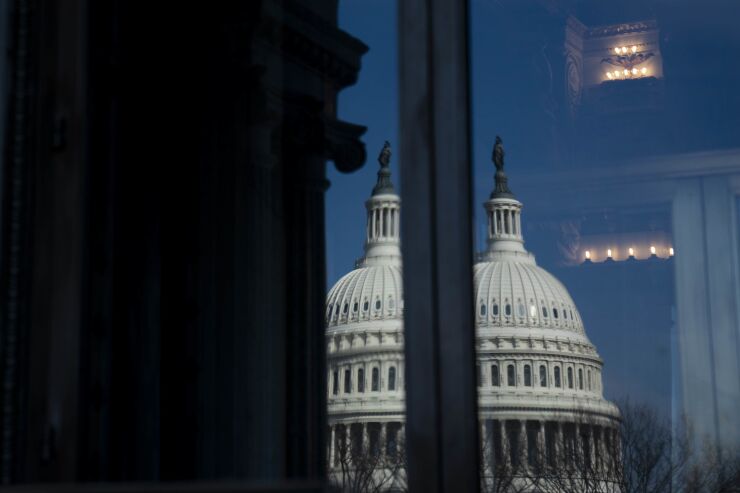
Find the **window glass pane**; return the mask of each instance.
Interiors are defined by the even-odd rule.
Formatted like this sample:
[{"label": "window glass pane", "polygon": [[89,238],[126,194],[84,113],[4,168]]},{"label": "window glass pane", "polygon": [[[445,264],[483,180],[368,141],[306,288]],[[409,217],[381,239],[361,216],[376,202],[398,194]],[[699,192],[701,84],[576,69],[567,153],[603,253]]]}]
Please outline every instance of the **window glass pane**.
[{"label": "window glass pane", "polygon": [[[404,374],[403,273],[400,246],[402,214],[398,124],[398,88],[396,0],[380,0],[376,2],[338,2],[339,26],[370,48],[362,57],[359,75],[354,85],[338,94],[334,99],[340,120],[367,126],[362,138],[367,156],[364,165],[352,174],[342,173],[331,163],[327,165],[328,188],[326,192],[327,305],[351,303],[350,317],[327,321],[327,360],[329,365],[346,361],[363,368],[355,394],[347,396],[328,396],[328,416],[329,444],[349,425],[351,446],[347,455],[341,455],[342,444],[330,446],[326,455],[331,491],[376,491],[406,489],[404,465],[405,381]],[[476,310],[483,318],[488,312],[484,302]],[[338,64],[335,70],[344,71],[343,64]],[[349,130],[337,127],[338,134]],[[335,91],[328,86],[321,91]]]},{"label": "window glass pane", "polygon": [[[651,438],[661,452],[660,467],[668,473],[673,489],[690,489],[685,478],[675,471],[676,450],[694,451],[706,446],[735,451],[740,449],[740,388],[737,384],[740,349],[736,318],[740,310],[740,200],[740,65],[728,61],[740,57],[740,33],[727,19],[740,16],[740,5],[721,2],[653,2],[524,2],[471,2],[472,152],[474,162],[475,300],[499,298],[505,317],[478,320],[478,359],[519,358],[514,367],[522,372],[519,388],[479,387],[481,430],[498,429],[497,433],[483,432],[484,490],[491,491],[497,466],[504,481],[516,457],[526,457],[532,467],[541,460],[558,468],[555,450],[561,446],[572,463],[573,475],[565,468],[562,476],[598,474],[599,452],[613,458],[620,450],[639,455],[631,429],[659,429]],[[515,407],[533,397],[574,409],[571,418],[555,413],[505,415],[496,406]],[[623,464],[621,480],[639,470],[640,463]],[[702,439],[687,440],[686,427],[701,430]],[[708,455],[700,460],[707,470],[720,470]],[[542,484],[534,466],[531,484]],[[520,299],[527,313],[521,318]]]}]

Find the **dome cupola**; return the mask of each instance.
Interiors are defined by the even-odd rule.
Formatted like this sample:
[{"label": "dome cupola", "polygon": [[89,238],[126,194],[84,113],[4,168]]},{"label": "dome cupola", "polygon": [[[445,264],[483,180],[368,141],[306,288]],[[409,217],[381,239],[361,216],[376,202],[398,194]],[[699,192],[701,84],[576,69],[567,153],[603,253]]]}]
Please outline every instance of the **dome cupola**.
[{"label": "dome cupola", "polygon": [[367,219],[366,225],[365,256],[357,262],[357,267],[373,265],[380,263],[387,265],[400,265],[401,261],[400,242],[400,200],[391,181],[390,163],[391,153],[390,143],[386,141],[378,158],[380,167],[376,184],[372,191],[371,197],[366,201]]},{"label": "dome cupola", "polygon": [[391,156],[390,142],[386,141],[378,158],[380,168],[377,174],[377,182],[370,197],[365,203],[367,213],[366,226],[366,235],[364,247],[365,255],[356,262],[355,269],[344,276],[331,288],[327,300],[327,323],[330,327],[359,322],[388,319],[401,320],[403,303],[402,294],[403,289],[401,269],[400,232],[400,199],[391,180],[390,160]]}]

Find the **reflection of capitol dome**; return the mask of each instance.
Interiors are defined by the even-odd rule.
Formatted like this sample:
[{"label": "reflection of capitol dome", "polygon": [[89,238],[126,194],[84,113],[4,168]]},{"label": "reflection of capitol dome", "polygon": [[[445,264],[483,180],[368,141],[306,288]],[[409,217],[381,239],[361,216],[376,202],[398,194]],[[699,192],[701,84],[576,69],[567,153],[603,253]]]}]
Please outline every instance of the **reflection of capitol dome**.
[{"label": "reflection of capitol dome", "polygon": [[[587,336],[579,313],[565,286],[545,270],[537,266],[533,255],[524,248],[520,215],[522,206],[509,190],[502,169],[496,173],[496,189],[485,205],[487,224],[487,247],[474,266],[474,290],[479,406],[484,463],[522,464],[543,459],[555,464],[557,451],[577,449],[576,443],[596,454],[616,441],[614,426],[618,413],[615,406],[603,398],[601,372],[603,363]],[[403,331],[403,294],[399,233],[400,200],[391,183],[388,166],[381,166],[376,187],[367,203],[366,255],[357,262],[357,268],[340,279],[329,292],[326,308],[328,361],[328,408],[331,437],[329,454],[335,468],[345,451],[367,448],[390,453],[402,439],[404,415]]]},{"label": "reflection of capitol dome", "polygon": [[343,276],[330,290],[326,304],[328,375],[328,413],[331,433],[329,455],[331,467],[336,471],[346,470],[347,458],[359,450],[376,450],[386,457],[396,455],[403,432],[404,411],[403,372],[403,291],[400,246],[400,200],[390,180],[390,172],[385,150],[381,155],[381,169],[371,197],[366,201],[367,221],[364,257],[357,262],[356,269]]},{"label": "reflection of capitol dome", "polygon": [[603,398],[601,372],[603,363],[586,335],[580,315],[566,288],[551,274],[537,266],[533,255],[525,250],[521,227],[521,205],[508,188],[503,170],[496,173],[496,189],[485,204],[487,227],[487,249],[480,254],[474,269],[474,282],[479,408],[481,419],[481,435],[490,446],[484,452],[485,462],[530,463],[545,460],[554,465],[558,450],[576,450],[580,447],[595,454],[616,441],[614,426],[618,413],[615,406]]}]

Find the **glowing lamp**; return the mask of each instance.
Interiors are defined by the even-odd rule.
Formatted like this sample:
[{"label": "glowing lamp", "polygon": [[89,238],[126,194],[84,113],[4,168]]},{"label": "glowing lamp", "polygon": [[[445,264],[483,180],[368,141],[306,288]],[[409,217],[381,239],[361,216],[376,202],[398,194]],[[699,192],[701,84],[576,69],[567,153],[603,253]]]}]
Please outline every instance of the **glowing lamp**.
[{"label": "glowing lamp", "polygon": [[618,55],[620,53],[620,49],[621,48],[617,47],[615,48],[614,49],[615,53]]},{"label": "glowing lamp", "polygon": [[625,54],[627,53],[627,47],[622,47],[621,50],[622,53]]},{"label": "glowing lamp", "polygon": [[632,46],[631,49],[632,53],[636,53],[637,49],[637,47],[636,46]]},{"label": "glowing lamp", "polygon": [[635,68],[633,68],[631,72],[632,72],[633,75],[637,75],[638,74],[638,70]]},{"label": "glowing lamp", "polygon": [[674,255],[674,251],[673,247],[670,247],[669,250],[669,255],[672,256]]},{"label": "glowing lamp", "polygon": [[630,72],[626,69],[623,70],[623,75],[627,76],[629,73]]},{"label": "glowing lamp", "polygon": [[642,69],[641,67],[641,72],[643,75],[646,74],[647,70],[644,66]]},{"label": "glowing lamp", "polygon": [[607,256],[608,258],[612,258],[612,251],[611,249],[607,249]]},{"label": "glowing lamp", "polygon": [[591,251],[587,250],[585,252],[585,258],[588,260],[590,260],[591,256],[590,252]]},{"label": "glowing lamp", "polygon": [[654,246],[650,246],[650,249],[651,255],[655,255],[656,253],[656,248]]},{"label": "glowing lamp", "polygon": [[634,256],[634,249],[630,247],[629,250],[628,248],[629,254],[630,256]]},{"label": "glowing lamp", "polygon": [[608,79],[613,79],[613,74],[612,76],[611,72],[606,72],[606,77],[607,75]]}]

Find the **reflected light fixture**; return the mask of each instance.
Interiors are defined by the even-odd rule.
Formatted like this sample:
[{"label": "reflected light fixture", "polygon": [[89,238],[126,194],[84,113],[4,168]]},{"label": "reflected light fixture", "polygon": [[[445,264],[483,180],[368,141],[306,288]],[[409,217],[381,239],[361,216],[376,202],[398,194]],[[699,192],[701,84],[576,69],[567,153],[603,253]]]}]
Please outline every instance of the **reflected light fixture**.
[{"label": "reflected light fixture", "polygon": [[673,247],[670,247],[669,250],[669,255],[672,256],[674,255],[674,251]]},{"label": "reflected light fixture", "polygon": [[587,250],[585,252],[585,258],[588,260],[590,260],[591,256],[590,252],[591,251]]},{"label": "reflected light fixture", "polygon": [[608,258],[612,258],[612,251],[611,249],[607,249],[607,256]]},{"label": "reflected light fixture", "polygon": [[618,68],[617,70],[605,72],[607,80],[629,78],[639,78],[647,75],[647,67],[638,67],[642,64],[655,55],[651,52],[638,52],[638,45],[615,47],[613,49],[616,56],[607,57],[601,60],[602,63],[607,63]]},{"label": "reflected light fixture", "polygon": [[629,256],[634,256],[634,249],[630,247],[628,250],[629,252]]},{"label": "reflected light fixture", "polygon": [[650,249],[651,255],[655,255],[656,253],[656,248],[654,246],[650,246]]}]

